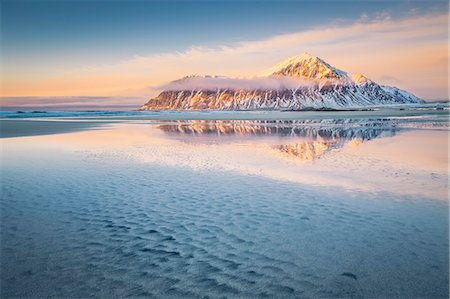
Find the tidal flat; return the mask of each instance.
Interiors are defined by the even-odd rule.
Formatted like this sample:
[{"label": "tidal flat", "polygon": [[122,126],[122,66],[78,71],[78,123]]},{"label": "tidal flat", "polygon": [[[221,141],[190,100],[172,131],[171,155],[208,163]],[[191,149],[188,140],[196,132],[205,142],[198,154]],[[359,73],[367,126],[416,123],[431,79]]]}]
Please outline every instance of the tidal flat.
[{"label": "tidal flat", "polygon": [[252,113],[206,112],[184,113],[93,113],[4,116],[1,121],[1,148],[0,297],[116,297],[197,298],[201,297],[256,298],[313,298],[324,297],[353,298],[449,298],[448,111],[426,110],[402,111],[393,109],[389,111]]}]

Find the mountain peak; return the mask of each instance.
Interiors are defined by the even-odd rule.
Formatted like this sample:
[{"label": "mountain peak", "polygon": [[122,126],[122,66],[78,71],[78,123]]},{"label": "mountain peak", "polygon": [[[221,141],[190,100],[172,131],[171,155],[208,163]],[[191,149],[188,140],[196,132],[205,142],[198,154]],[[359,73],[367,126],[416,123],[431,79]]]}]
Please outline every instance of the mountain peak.
[{"label": "mountain peak", "polygon": [[283,61],[275,66],[272,70],[271,75],[278,75],[308,79],[314,80],[321,79],[331,79],[342,80],[340,79],[348,80],[350,79],[349,75],[345,72],[338,69],[332,66],[320,58],[312,55],[306,52],[302,52],[300,55],[294,56],[288,59]]},{"label": "mountain peak", "polygon": [[293,58],[298,58],[300,60],[311,59],[311,58],[315,59],[319,59],[319,58],[315,56],[310,54],[310,53],[304,51],[300,54],[296,56],[290,57]]},{"label": "mountain peak", "polygon": [[286,67],[290,65],[299,63],[303,63],[306,61],[310,61],[321,62],[323,61],[319,58],[310,54],[307,52],[302,52],[301,54],[294,56],[291,57],[277,64],[274,68],[280,69],[284,67]]}]

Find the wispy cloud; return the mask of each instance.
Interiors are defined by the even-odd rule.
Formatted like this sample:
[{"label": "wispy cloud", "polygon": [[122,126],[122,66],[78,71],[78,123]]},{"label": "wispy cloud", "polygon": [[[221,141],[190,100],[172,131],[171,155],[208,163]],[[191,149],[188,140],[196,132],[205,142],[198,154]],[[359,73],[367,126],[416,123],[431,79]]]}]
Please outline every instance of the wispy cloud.
[{"label": "wispy cloud", "polygon": [[399,79],[388,75],[383,75],[385,76],[381,76],[380,79],[381,80],[384,82],[386,82],[387,84],[398,85],[396,84],[401,84],[403,83],[402,80]]},{"label": "wispy cloud", "polygon": [[216,77],[201,77],[195,76],[173,81],[162,85],[158,88],[166,90],[188,90],[211,89],[230,89],[234,90],[247,89],[249,90],[266,89],[278,90],[283,89],[295,89],[306,86],[310,86],[315,83],[311,81],[306,81],[299,78],[293,78],[281,76],[260,77],[248,78],[238,78]]}]

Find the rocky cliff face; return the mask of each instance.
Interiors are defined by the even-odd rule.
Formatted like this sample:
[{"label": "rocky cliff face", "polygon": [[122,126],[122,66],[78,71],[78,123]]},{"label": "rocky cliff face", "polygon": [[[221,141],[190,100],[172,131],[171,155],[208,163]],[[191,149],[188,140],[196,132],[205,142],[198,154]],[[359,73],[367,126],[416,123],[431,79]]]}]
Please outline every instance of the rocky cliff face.
[{"label": "rocky cliff face", "polygon": [[[221,77],[187,77],[177,81],[173,86],[168,88],[139,108],[141,110],[199,110],[203,109],[220,110],[298,110],[310,108],[339,108],[391,104],[418,103],[424,102],[411,93],[392,87],[380,85],[360,74],[349,74],[330,65],[321,59],[303,52],[301,55],[293,57],[275,66],[270,73],[258,79],[257,84],[244,80],[245,84],[240,84],[239,79],[227,81]],[[266,85],[265,80],[271,83]]]}]

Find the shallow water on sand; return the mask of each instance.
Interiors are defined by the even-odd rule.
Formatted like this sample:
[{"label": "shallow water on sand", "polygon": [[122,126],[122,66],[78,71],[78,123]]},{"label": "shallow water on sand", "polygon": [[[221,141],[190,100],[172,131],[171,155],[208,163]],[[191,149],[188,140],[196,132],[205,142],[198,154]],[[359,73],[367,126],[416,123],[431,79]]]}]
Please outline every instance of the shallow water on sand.
[{"label": "shallow water on sand", "polygon": [[448,126],[433,118],[428,120],[362,119],[279,121],[168,121],[110,124],[93,131],[2,139],[1,248],[1,297],[223,297],[403,297],[448,297],[448,175],[447,144]]}]

